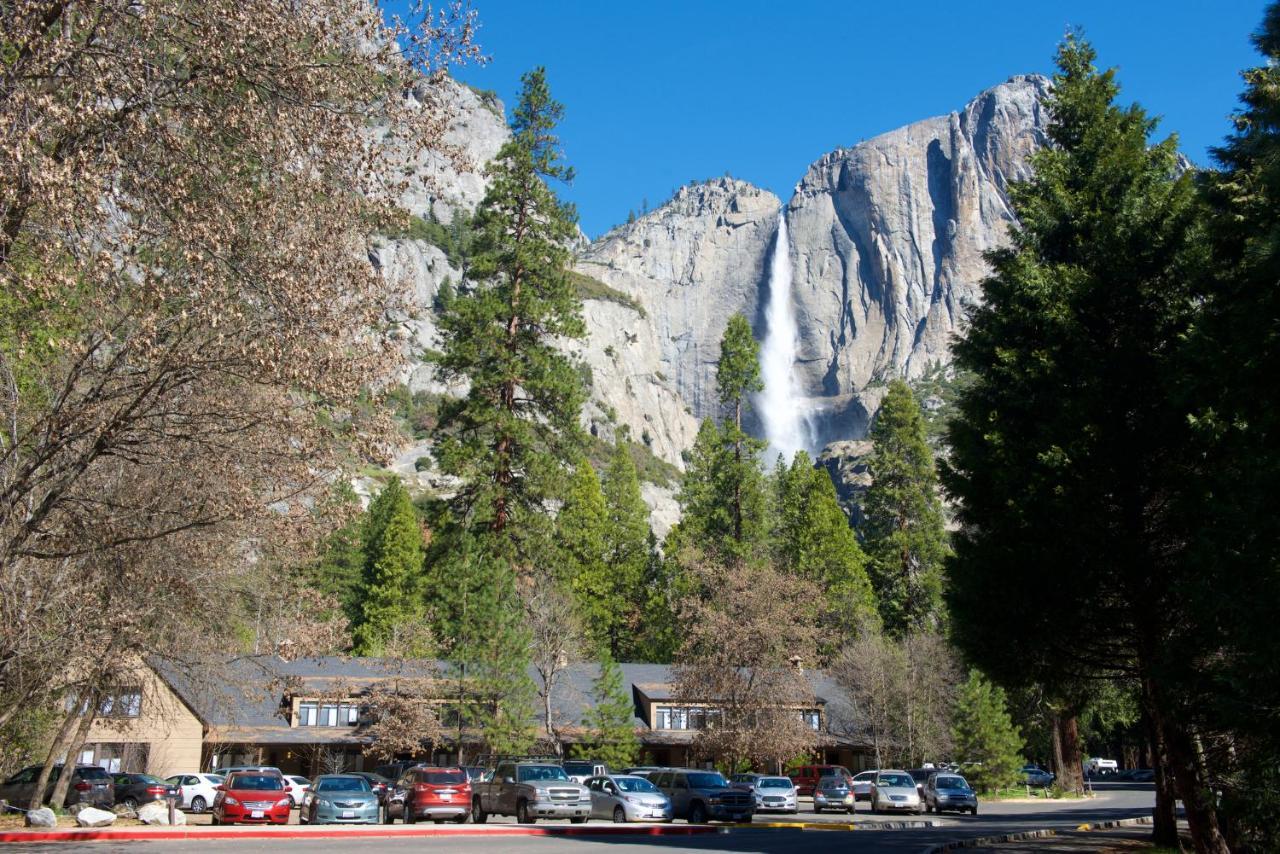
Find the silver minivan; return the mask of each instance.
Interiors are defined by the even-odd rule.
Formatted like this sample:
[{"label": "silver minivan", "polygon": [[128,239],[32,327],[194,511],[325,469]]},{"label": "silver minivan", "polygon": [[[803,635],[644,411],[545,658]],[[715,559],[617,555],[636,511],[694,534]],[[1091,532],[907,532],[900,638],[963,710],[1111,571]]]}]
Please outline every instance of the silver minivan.
[{"label": "silver minivan", "polygon": [[671,801],[648,780],[640,776],[628,775],[606,775],[588,778],[584,783],[591,794],[591,818],[611,820],[617,823],[633,821],[651,821],[664,822],[671,821],[673,817]]}]

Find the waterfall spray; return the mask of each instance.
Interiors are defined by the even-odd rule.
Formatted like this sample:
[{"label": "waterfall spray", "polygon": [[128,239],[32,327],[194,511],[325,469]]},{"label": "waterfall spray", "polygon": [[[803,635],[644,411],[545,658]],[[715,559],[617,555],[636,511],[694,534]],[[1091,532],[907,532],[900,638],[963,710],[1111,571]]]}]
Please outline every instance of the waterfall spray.
[{"label": "waterfall spray", "polygon": [[807,413],[793,371],[798,345],[798,334],[791,298],[792,277],[789,240],[784,210],[780,210],[769,276],[769,295],[765,313],[767,332],[761,350],[761,368],[764,390],[756,396],[756,404],[769,446],[767,462],[771,464],[779,453],[789,463],[797,450],[806,449],[809,443]]}]

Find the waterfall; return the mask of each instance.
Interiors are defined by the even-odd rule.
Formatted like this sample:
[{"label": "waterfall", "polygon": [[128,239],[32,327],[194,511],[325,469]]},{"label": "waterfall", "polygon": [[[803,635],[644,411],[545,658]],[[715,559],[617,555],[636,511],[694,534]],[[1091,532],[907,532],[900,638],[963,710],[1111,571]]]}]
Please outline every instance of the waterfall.
[{"label": "waterfall", "polygon": [[761,370],[764,389],[755,398],[768,446],[766,462],[770,466],[780,453],[789,464],[797,450],[807,449],[810,441],[806,407],[800,394],[793,370],[798,346],[798,334],[791,298],[792,277],[789,240],[784,210],[780,210],[769,275],[768,298],[765,314],[767,330],[761,349]]}]

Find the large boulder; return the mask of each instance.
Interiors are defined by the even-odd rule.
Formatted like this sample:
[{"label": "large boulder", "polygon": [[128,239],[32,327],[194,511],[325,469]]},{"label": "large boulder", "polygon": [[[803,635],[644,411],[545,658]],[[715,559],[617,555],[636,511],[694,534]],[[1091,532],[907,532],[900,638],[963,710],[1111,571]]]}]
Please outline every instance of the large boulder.
[{"label": "large boulder", "polygon": [[46,806],[38,809],[30,811],[26,814],[26,825],[32,827],[40,827],[49,828],[56,827],[57,823],[57,818],[54,812]]},{"label": "large boulder", "polygon": [[83,827],[94,828],[108,826],[114,823],[117,817],[115,813],[90,806],[85,806],[77,812],[75,817],[79,826]]},{"label": "large boulder", "polygon": [[[167,803],[157,801],[141,806],[137,811],[137,816],[139,820],[148,825],[169,825],[169,812]],[[186,825],[185,815],[179,810],[175,810],[173,825]]]}]

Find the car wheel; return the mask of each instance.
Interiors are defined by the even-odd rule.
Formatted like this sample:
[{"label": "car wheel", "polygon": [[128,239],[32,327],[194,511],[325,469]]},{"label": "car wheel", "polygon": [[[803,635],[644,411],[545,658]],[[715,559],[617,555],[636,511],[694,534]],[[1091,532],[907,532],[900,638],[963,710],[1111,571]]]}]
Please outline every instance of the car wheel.
[{"label": "car wheel", "polygon": [[625,823],[626,819],[625,812],[621,806],[616,806],[613,812],[613,823]]},{"label": "car wheel", "polygon": [[414,810],[407,804],[402,805],[402,820],[404,824],[409,825],[415,824],[417,821],[417,817]]},{"label": "car wheel", "polygon": [[821,814],[823,810],[821,806],[820,806],[816,804],[814,806],[814,813],[817,814]]},{"label": "car wheel", "polygon": [[132,797],[128,797],[123,800],[123,805],[129,809],[136,811],[138,807],[138,801]]},{"label": "car wheel", "polygon": [[480,798],[473,799],[472,812],[472,821],[476,824],[482,824],[486,823],[488,817],[482,805]]},{"label": "car wheel", "polygon": [[705,807],[699,801],[691,805],[688,822],[691,824],[705,824],[707,820],[707,815]]},{"label": "car wheel", "polygon": [[465,813],[452,819],[453,823],[458,824],[465,824],[470,816],[466,813]]},{"label": "car wheel", "polygon": [[190,808],[193,813],[199,814],[204,812],[207,807],[207,802],[202,796],[197,796],[192,799]]},{"label": "car wheel", "polygon": [[520,800],[517,805],[517,822],[521,824],[532,824],[536,822],[536,818],[530,815],[528,808],[528,804],[526,800]]},{"label": "car wheel", "polygon": [[973,806],[970,811],[972,815],[976,816],[978,812],[978,810],[977,806]]},{"label": "car wheel", "polygon": [[291,810],[297,808],[298,804],[293,795],[289,793],[288,798]]}]

